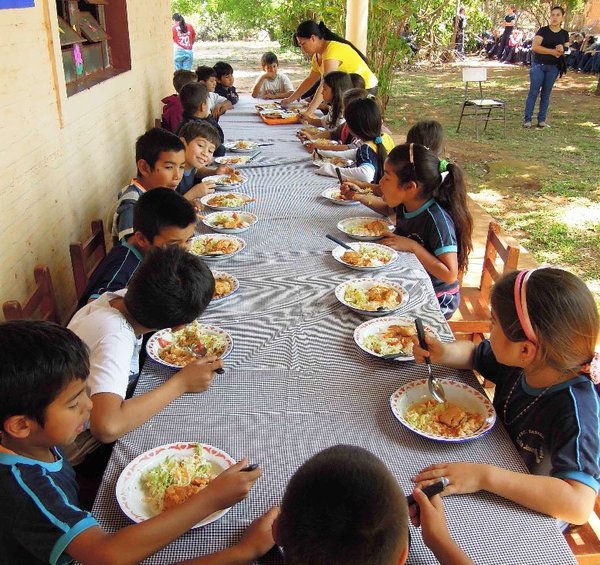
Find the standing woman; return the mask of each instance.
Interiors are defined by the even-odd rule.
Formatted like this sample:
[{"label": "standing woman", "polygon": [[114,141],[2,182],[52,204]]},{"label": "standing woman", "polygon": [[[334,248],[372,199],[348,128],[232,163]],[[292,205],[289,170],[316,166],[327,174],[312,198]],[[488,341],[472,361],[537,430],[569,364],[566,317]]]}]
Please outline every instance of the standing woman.
[{"label": "standing woman", "polygon": [[[329,30],[323,22],[317,23],[311,19],[299,25],[294,36],[294,41],[306,55],[311,57],[311,70],[309,74],[293,93],[281,102],[284,107],[288,104],[298,99],[320,80],[324,75],[333,71],[342,71],[348,73],[355,73],[361,75],[365,82],[365,87],[370,93],[375,94],[377,89],[377,78],[370,69],[366,57],[353,44]],[[309,116],[318,108],[322,101],[322,81],[305,113]]]},{"label": "standing woman", "polygon": [[174,62],[175,70],[191,70],[193,61],[193,44],[195,40],[195,30],[190,24],[186,23],[183,17],[178,13],[174,13],[172,17],[173,22],[172,31],[174,46]]},{"label": "standing woman", "polygon": [[511,5],[507,8],[505,17],[502,23],[504,30],[499,42],[497,50],[495,54],[499,60],[502,56],[503,52],[507,46],[509,38],[511,37],[514,26],[516,20],[515,7]]},{"label": "standing woman", "polygon": [[533,62],[530,71],[530,87],[525,107],[524,127],[529,129],[532,125],[532,120],[535,104],[541,90],[539,109],[537,119],[537,128],[547,128],[546,119],[552,88],[560,72],[561,65],[564,61],[564,53],[569,44],[569,33],[561,27],[564,17],[564,8],[555,5],[551,10],[549,26],[544,26],[538,30],[532,42]]}]

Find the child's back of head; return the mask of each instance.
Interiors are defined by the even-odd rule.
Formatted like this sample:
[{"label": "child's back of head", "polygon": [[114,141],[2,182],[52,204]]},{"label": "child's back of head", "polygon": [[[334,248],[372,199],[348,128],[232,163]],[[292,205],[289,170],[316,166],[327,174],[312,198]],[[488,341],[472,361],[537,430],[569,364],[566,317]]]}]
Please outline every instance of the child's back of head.
[{"label": "child's back of head", "polygon": [[133,226],[134,232],[142,234],[151,245],[156,237],[166,228],[186,228],[191,225],[195,225],[197,218],[193,205],[180,194],[169,188],[157,188],[143,194],[135,204],[133,212]]},{"label": "child's back of head", "polygon": [[199,110],[201,106],[207,102],[208,96],[208,89],[204,83],[196,82],[192,82],[185,85],[180,92],[181,103],[185,113],[191,115],[195,115]]},{"label": "child's back of head", "polygon": [[180,69],[174,72],[173,81],[173,85],[177,93],[179,94],[184,86],[189,83],[197,81],[197,75],[192,71]]},{"label": "child's back of head", "polygon": [[349,74],[353,87],[354,88],[361,89],[365,89],[366,84],[364,79],[360,74],[356,73],[351,73]]},{"label": "child's back of head", "polygon": [[89,360],[87,347],[72,331],[51,322],[27,320],[0,323],[0,409],[0,426],[11,416],[24,415],[35,420],[42,427],[45,423],[46,409],[69,383],[74,380],[85,380],[89,372]]},{"label": "child's back of head", "polygon": [[437,120],[421,120],[411,127],[407,134],[406,143],[413,143],[423,145],[438,157],[442,155],[444,150],[444,133],[442,125]]},{"label": "child's back of head", "polygon": [[515,296],[522,296],[527,306],[527,313],[538,349],[536,363],[539,367],[549,366],[563,374],[567,378],[575,376],[592,361],[597,340],[599,335],[600,321],[593,295],[583,281],[573,274],[561,269],[553,268],[541,268],[530,271],[512,272],[502,277],[493,287],[491,302],[492,308],[500,326],[508,339],[515,342],[528,340],[517,312]]},{"label": "child's back of head", "polygon": [[170,246],[165,248],[153,248],[149,250],[130,281],[124,300],[129,313],[139,324],[150,329],[162,329],[187,324],[196,319],[206,308],[212,297],[214,289],[214,279],[212,273],[200,258],[189,253],[177,246]]},{"label": "child's back of head", "polygon": [[404,554],[408,544],[408,508],[402,490],[393,476],[380,459],[364,449],[352,446],[339,445],[324,450],[311,458],[300,467],[289,481],[281,506],[281,512],[275,527],[276,542],[283,547],[286,563],[290,565],[329,565],[334,562],[346,565],[396,565]]},{"label": "child's back of head", "polygon": [[[472,249],[472,238],[473,220],[467,204],[467,190],[461,169],[456,165],[442,160],[425,146],[414,143],[407,143],[397,146],[391,151],[388,157],[388,162],[402,185],[414,181],[419,189],[419,198],[426,200],[435,199],[447,212],[454,222],[458,244],[458,265],[459,271],[467,269],[468,263],[468,256]],[[445,172],[449,173],[442,177]]]},{"label": "child's back of head", "polygon": [[329,112],[328,119],[329,127],[335,127],[337,124],[343,113],[343,97],[344,93],[352,88],[352,83],[348,74],[341,71],[333,71],[324,75],[323,81],[329,88],[331,92],[330,110]]},{"label": "child's back of head", "polygon": [[196,68],[196,73],[198,81],[205,81],[212,77],[217,77],[216,73],[213,67],[207,66],[200,66]]}]

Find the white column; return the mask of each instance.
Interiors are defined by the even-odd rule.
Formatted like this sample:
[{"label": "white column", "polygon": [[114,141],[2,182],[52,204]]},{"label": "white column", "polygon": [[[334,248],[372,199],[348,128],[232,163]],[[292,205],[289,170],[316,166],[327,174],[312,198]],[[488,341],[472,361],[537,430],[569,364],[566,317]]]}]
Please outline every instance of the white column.
[{"label": "white column", "polygon": [[345,38],[350,41],[361,51],[366,54],[367,46],[368,14],[368,0],[346,0],[346,29]]}]

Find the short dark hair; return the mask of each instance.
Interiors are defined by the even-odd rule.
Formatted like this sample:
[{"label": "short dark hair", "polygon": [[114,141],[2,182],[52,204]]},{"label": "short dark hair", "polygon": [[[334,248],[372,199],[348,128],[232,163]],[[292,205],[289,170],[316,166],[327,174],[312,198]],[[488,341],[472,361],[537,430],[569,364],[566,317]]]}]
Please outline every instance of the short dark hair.
[{"label": "short dark hair", "polygon": [[89,373],[89,350],[83,341],[69,329],[47,321],[20,320],[0,323],[0,426],[10,417],[16,415],[24,415],[37,421],[40,426],[44,426],[46,409],[72,380],[85,380]]},{"label": "short dark hair", "polygon": [[185,112],[192,115],[199,111],[200,106],[206,102],[208,98],[208,91],[206,86],[204,83],[192,82],[185,85],[180,92],[180,101]]},{"label": "short dark hair", "polygon": [[206,139],[214,145],[216,150],[221,145],[221,141],[218,130],[211,124],[207,122],[190,121],[183,126],[182,127],[179,132],[179,136],[184,138],[187,143],[189,143],[199,137]]},{"label": "short dark hair", "polygon": [[163,228],[174,227],[185,228],[196,222],[196,213],[192,204],[180,194],[169,188],[161,188],[148,191],[142,195],[134,205],[133,214],[133,230],[141,232],[151,243]]},{"label": "short dark hair", "polygon": [[173,85],[177,93],[180,93],[181,89],[187,84],[191,82],[196,82],[197,78],[196,74],[192,71],[181,69],[174,72],[173,81]]},{"label": "short dark hair", "polygon": [[266,52],[262,55],[261,60],[261,66],[264,66],[276,63],[277,64],[278,64],[278,60],[277,55],[273,52]]},{"label": "short dark hair", "polygon": [[174,134],[162,128],[152,128],[139,137],[136,142],[135,151],[136,162],[143,159],[153,170],[156,163],[160,157],[160,153],[170,151],[176,152],[183,151],[185,148],[180,138]]},{"label": "short dark hair", "polygon": [[213,67],[207,66],[198,66],[196,70],[196,74],[199,81],[205,81],[210,78],[217,76],[215,71]]},{"label": "short dark hair", "polygon": [[406,143],[414,143],[425,146],[433,153],[439,157],[443,151],[444,145],[444,132],[443,127],[437,120],[421,120],[412,126],[407,133]]},{"label": "short dark hair", "polygon": [[364,448],[345,445],[338,445],[324,450],[311,458],[300,467],[289,481],[282,501],[277,530],[277,543],[283,547],[286,564],[291,565],[342,563],[346,565],[388,565],[398,558],[402,550],[408,543],[408,509],[405,497],[400,486],[382,461]]},{"label": "short dark hair", "polygon": [[200,258],[176,246],[170,246],[165,248],[152,248],[147,253],[128,284],[128,291],[123,298],[130,315],[140,324],[149,329],[162,329],[192,322],[204,311],[212,297],[214,289],[214,279],[210,270]]},{"label": "short dark hair", "polygon": [[234,71],[232,66],[226,62],[218,61],[213,67],[215,74],[217,79],[220,79],[224,75],[232,75]]},{"label": "short dark hair", "polygon": [[561,11],[561,13],[564,17],[565,12],[564,8],[562,6],[556,5],[552,7],[550,11],[553,12],[551,11],[557,10]]},{"label": "short dark hair", "polygon": [[349,73],[349,76],[351,80],[354,89],[355,88],[364,89],[366,85],[365,82],[364,78],[360,74],[356,73]]}]

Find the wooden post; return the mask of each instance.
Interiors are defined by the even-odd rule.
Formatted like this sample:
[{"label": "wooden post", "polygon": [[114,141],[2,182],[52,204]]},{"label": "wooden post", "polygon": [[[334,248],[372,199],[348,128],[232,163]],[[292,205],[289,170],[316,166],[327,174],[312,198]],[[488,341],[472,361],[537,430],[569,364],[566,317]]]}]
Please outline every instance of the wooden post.
[{"label": "wooden post", "polygon": [[362,53],[366,54],[367,48],[368,20],[368,0],[347,0],[346,5],[346,29],[345,38],[354,44]]}]

